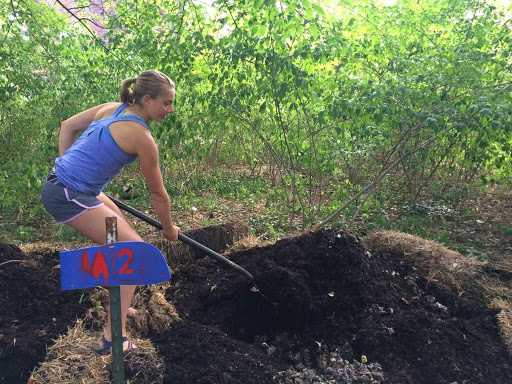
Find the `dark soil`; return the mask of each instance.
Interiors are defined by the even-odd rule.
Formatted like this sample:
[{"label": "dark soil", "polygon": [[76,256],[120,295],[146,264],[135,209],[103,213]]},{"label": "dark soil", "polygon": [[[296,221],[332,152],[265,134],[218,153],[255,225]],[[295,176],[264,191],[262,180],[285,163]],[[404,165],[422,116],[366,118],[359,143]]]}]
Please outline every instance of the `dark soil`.
[{"label": "dark soil", "polygon": [[84,316],[86,309],[91,306],[85,290],[65,291],[60,290],[60,270],[54,267],[59,265],[58,253],[42,254],[25,254],[17,246],[0,244],[0,382],[12,384],[19,383],[27,383],[30,373],[45,357],[47,346],[52,345],[59,335],[67,332],[68,327],[73,325],[73,321]]},{"label": "dark soil", "polygon": [[[253,274],[260,293],[251,291],[251,285],[241,275],[209,258],[192,260],[176,269],[165,297],[177,308],[182,320],[163,333],[148,335],[157,348],[166,365],[164,383],[397,383],[466,383],[499,384],[512,382],[512,362],[499,335],[494,312],[458,297],[435,283],[415,274],[413,268],[403,263],[399,255],[367,253],[360,240],[354,236],[335,230],[323,230],[282,241],[270,246],[232,254],[230,258]],[[45,357],[45,348],[77,318],[83,316],[87,299],[80,300],[85,291],[60,291],[59,269],[52,268],[58,263],[58,254],[26,255],[14,246],[0,246],[0,334],[0,382],[26,383],[30,372]],[[29,260],[25,263],[15,262],[1,265],[8,260]]]}]

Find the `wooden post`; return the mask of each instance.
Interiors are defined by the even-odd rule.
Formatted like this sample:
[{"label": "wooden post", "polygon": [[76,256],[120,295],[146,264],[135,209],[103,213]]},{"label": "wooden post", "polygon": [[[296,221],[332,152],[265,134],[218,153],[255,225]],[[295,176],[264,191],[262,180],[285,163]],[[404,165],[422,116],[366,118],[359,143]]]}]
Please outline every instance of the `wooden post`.
[{"label": "wooden post", "polygon": [[[124,384],[125,379],[124,364],[123,343],[121,317],[121,301],[120,286],[109,286],[110,313],[112,336],[112,351],[113,359],[112,363],[113,383],[116,384]],[[112,244],[117,242],[117,217],[106,217],[105,220],[106,224],[107,244]],[[111,258],[116,257],[112,251]],[[114,260],[112,260],[115,266]]]}]

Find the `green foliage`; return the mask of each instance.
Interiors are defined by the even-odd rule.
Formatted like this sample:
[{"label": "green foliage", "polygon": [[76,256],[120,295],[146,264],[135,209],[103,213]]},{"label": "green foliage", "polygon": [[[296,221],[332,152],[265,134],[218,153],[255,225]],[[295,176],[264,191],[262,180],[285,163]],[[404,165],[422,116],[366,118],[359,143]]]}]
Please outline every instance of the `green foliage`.
[{"label": "green foliage", "polygon": [[68,242],[80,240],[84,242],[85,238],[75,230],[72,228],[66,225],[59,225],[56,230],[55,235],[55,240],[57,241]]},{"label": "green foliage", "polygon": [[[394,177],[381,180],[342,212],[332,223],[341,226],[357,218],[371,225],[391,226],[383,207],[394,190],[411,206],[421,202],[425,190],[455,206],[463,197],[464,186],[476,180],[485,185],[509,180],[511,174],[511,80],[512,35],[504,13],[482,0],[403,0],[390,7],[371,0],[331,2],[312,0],[273,2],[264,0],[216,1],[210,8],[191,1],[106,2],[106,16],[97,18],[105,27],[102,38],[89,32],[86,14],[75,14],[83,23],[70,24],[67,15],[35,0],[12,1],[1,0],[0,37],[0,189],[6,197],[0,204],[5,214],[13,214],[19,206],[31,205],[35,209],[40,181],[57,155],[57,135],[60,122],[76,113],[98,103],[116,100],[120,81],[150,67],[165,71],[177,83],[176,114],[151,129],[161,149],[161,162],[167,187],[184,208],[210,191],[219,196],[251,202],[265,197],[269,204],[268,222],[256,225],[274,238],[289,230],[303,229],[324,219],[385,172]],[[413,217],[398,225],[403,229],[428,227],[428,220]],[[107,191],[122,192],[125,183],[122,179],[114,181]],[[147,194],[143,181],[130,181],[145,199]],[[248,178],[231,171],[240,166]],[[259,173],[264,174],[269,185],[260,181]],[[216,168],[230,169],[227,174]]]}]

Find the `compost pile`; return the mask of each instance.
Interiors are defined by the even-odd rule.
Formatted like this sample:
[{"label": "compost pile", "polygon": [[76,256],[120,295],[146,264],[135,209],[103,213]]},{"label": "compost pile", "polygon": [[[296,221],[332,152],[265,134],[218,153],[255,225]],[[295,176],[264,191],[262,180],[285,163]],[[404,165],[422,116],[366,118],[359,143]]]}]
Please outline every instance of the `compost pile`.
[{"label": "compost pile", "polygon": [[[229,258],[252,273],[260,293],[254,291],[242,276],[209,258],[193,259],[177,267],[164,296],[179,314],[180,320],[162,332],[151,332],[147,334],[164,363],[162,377],[154,382],[173,383],[433,383],[512,383],[512,362],[499,333],[494,312],[445,288],[434,280],[418,275],[414,268],[403,261],[402,255],[382,252],[371,255],[357,237],[338,230],[321,230],[316,232],[282,240],[271,246],[232,253]],[[0,382],[26,383],[30,373],[45,356],[45,348],[91,306],[87,291],[61,291],[57,252],[43,255],[25,254],[12,245],[2,245],[0,251]]]}]

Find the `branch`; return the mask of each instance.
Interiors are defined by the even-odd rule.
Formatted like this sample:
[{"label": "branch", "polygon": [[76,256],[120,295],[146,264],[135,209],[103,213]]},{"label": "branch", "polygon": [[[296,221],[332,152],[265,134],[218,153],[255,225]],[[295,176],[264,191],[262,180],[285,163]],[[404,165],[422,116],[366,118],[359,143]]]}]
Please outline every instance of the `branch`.
[{"label": "branch", "polygon": [[9,33],[12,26],[14,22],[14,20],[11,20],[9,24],[6,32],[4,38],[0,44],[0,47],[2,47],[6,40],[9,36]]},{"label": "branch", "polygon": [[254,130],[257,135],[263,142],[274,158],[280,166],[282,168],[286,169],[291,178],[290,170],[286,167],[284,165],[281,158],[272,145],[256,127],[247,119],[243,116],[236,110],[229,105],[226,107],[234,113],[252,129]]},{"label": "branch", "polygon": [[478,11],[480,5],[480,1],[478,1],[476,5],[476,8],[474,12],[473,11],[473,16],[470,22],[470,24],[465,37],[466,41],[469,39],[472,28],[473,25]]},{"label": "branch", "polygon": [[420,150],[425,148],[433,143],[433,142],[439,138],[437,136],[433,136],[403,155],[388,167],[381,171],[381,172],[376,179],[347,201],[343,206],[338,209],[325,220],[317,225],[316,228],[319,228],[324,226],[330,222],[339,215],[342,211],[356,200],[361,196],[372,191],[378,184],[382,178],[395,168],[406,158],[412,155]]},{"label": "branch", "polygon": [[237,21],[232,12],[226,0],[224,0],[224,4],[226,7],[231,18],[232,19],[236,29],[240,30],[240,28],[238,26]]},{"label": "branch", "polygon": [[[30,28],[27,28],[27,31],[34,40],[37,41],[42,48],[48,55],[57,65],[60,68],[60,64],[57,58],[53,56],[45,45],[40,40],[35,34],[33,34]],[[33,18],[35,23],[39,28],[42,33],[50,40],[51,40],[47,33],[44,30],[41,26],[38,21],[35,17],[30,7],[25,1],[21,1],[27,8],[30,14]],[[20,21],[17,15],[14,11],[15,11],[13,2],[11,1],[11,2],[16,19],[20,25],[23,25],[22,21]]]},{"label": "branch", "polygon": [[61,0],[56,0],[59,5],[63,7],[63,9],[67,12],[81,24],[97,42],[101,42],[101,46],[110,54],[113,56],[122,63],[123,63],[134,72],[138,71],[134,68],[127,62],[121,59],[103,43],[103,42],[86,24],[83,20],[83,19],[79,17],[63,4]]}]

